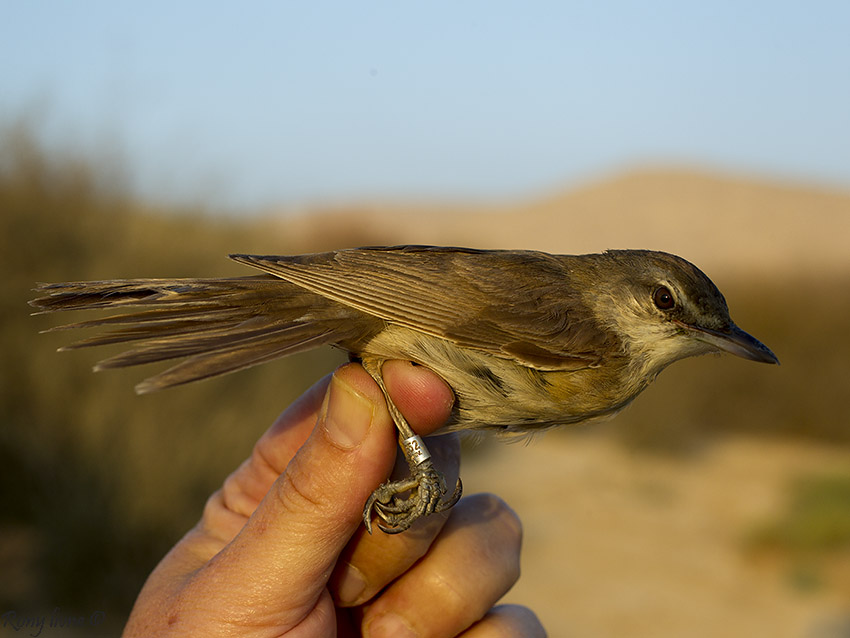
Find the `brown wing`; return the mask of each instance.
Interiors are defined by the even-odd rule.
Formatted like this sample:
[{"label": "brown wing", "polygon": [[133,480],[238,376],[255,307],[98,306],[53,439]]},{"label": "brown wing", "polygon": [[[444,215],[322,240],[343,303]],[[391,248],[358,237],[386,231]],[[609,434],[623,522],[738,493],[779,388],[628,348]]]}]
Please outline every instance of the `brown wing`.
[{"label": "brown wing", "polygon": [[268,256],[230,255],[234,260],[253,266],[302,287],[306,290],[390,322],[500,356],[540,369],[575,369],[595,365],[610,336],[598,326],[570,284],[569,270],[563,258],[534,251],[486,251],[458,248],[415,246],[397,246],[354,249],[302,256]]}]

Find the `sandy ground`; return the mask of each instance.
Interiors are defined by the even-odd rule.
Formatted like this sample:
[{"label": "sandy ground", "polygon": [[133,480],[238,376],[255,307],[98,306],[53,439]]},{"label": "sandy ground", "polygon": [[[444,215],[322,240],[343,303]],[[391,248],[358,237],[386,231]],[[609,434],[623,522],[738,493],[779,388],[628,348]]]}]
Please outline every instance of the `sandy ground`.
[{"label": "sandy ground", "polygon": [[781,511],[790,476],[850,466],[850,452],[797,444],[741,440],[719,443],[696,459],[678,460],[632,452],[604,437],[546,435],[528,444],[489,445],[464,463],[463,474],[467,493],[489,490],[500,495],[518,512],[524,523],[523,576],[506,599],[533,607],[552,636],[589,637],[628,636],[635,638],[746,636],[833,638],[850,636],[850,560],[831,570],[826,582],[810,591],[794,585],[793,568],[787,559],[754,556],[745,549],[744,537],[756,526]]}]

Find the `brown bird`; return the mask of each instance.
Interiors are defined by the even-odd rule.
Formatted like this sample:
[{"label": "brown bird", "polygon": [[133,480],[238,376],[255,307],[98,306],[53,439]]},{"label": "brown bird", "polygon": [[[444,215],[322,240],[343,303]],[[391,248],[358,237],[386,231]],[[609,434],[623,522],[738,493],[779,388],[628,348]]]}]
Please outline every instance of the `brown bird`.
[{"label": "brown bird", "polygon": [[143,393],[231,372],[328,343],[347,351],[364,366],[384,392],[412,476],[380,486],[365,504],[364,521],[370,531],[374,511],[384,532],[404,532],[418,517],[450,508],[460,497],[460,480],[449,498],[443,475],[436,470],[423,443],[390,400],[381,376],[382,363],[393,358],[410,360],[430,368],[446,381],[456,395],[452,416],[441,432],[482,429],[524,433],[612,414],[627,406],[670,362],[719,350],[764,363],[779,363],[769,348],[733,324],[723,295],[705,274],[686,260],[667,253],[639,250],[612,250],[601,254],[561,255],[515,250],[503,251],[424,246],[366,247],[297,256],[230,255],[232,259],[267,273],[238,278],[194,279],[141,279],[45,284],[36,289],[45,295],[30,303],[44,312],[99,308],[128,309],[128,313],[67,325],[58,329],[111,325],[115,329],[61,349],[137,341],[133,349],[98,363],[96,370],[181,358],[186,360],[136,386]]}]

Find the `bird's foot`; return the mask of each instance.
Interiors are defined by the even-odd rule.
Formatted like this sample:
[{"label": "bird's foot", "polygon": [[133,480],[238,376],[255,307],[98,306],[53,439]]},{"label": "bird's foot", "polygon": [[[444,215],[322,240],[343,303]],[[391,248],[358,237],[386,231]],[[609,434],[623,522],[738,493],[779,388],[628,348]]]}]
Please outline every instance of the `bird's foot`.
[{"label": "bird's foot", "polygon": [[[458,502],[462,493],[462,484],[459,478],[451,496],[443,501],[443,497],[447,492],[446,480],[441,473],[435,469],[431,460],[428,459],[411,468],[411,476],[405,479],[385,483],[375,490],[365,504],[363,517],[366,528],[371,534],[373,511],[378,519],[378,527],[387,534],[395,534],[408,530],[417,519],[431,514],[448,510]],[[401,495],[407,492],[411,492],[405,499]]]}]

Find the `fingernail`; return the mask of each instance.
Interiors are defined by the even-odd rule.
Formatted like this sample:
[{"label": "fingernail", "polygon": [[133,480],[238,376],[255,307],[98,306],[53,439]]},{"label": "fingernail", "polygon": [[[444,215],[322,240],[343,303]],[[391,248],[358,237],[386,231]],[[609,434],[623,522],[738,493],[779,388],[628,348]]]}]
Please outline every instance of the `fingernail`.
[{"label": "fingernail", "polygon": [[367,633],[365,635],[369,638],[417,638],[419,634],[399,616],[395,613],[389,612],[377,618],[369,624]]},{"label": "fingernail", "polygon": [[323,408],[325,412],[324,421],[324,426],[330,440],[342,448],[349,449],[356,447],[363,442],[370,428],[375,409],[375,405],[366,397],[358,392],[335,374],[332,378]]},{"label": "fingernail", "polygon": [[346,605],[352,605],[359,602],[359,598],[365,589],[367,584],[363,573],[357,568],[349,563],[344,570],[343,574],[338,583],[337,595],[339,603]]}]

